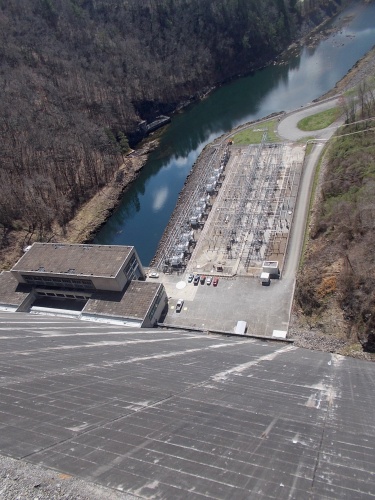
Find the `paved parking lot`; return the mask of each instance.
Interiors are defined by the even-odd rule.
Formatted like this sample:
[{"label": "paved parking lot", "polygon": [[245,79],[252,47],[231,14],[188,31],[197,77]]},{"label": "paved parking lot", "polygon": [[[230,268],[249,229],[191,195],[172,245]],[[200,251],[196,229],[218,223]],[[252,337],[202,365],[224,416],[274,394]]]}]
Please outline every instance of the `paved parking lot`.
[{"label": "paved parking lot", "polygon": [[[237,320],[245,320],[248,324],[248,333],[261,336],[271,336],[274,330],[287,331],[291,296],[286,288],[291,285],[289,280],[272,280],[271,286],[262,286],[258,278],[236,277],[230,278],[220,277],[217,286],[202,284],[195,285],[187,282],[187,273],[181,276],[171,275],[162,275],[161,279],[165,286],[169,300],[169,310],[164,322],[177,327],[185,326],[202,330],[221,330],[233,333]],[[184,307],[180,313],[175,312],[175,305],[178,299],[184,299]]]}]

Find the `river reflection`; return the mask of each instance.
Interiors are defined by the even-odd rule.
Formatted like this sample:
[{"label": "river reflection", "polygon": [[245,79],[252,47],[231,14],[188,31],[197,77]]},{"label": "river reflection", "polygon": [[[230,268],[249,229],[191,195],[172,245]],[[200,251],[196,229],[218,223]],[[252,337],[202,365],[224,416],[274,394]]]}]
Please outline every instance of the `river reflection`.
[{"label": "river reflection", "polygon": [[160,147],[151,153],[143,171],[123,198],[122,203],[96,237],[95,243],[108,244],[135,245],[144,265],[148,264],[154,255],[159,241],[177,201],[178,195],[192,166],[205,145],[224,133],[239,125],[268,115],[275,112],[295,109],[317,98],[332,88],[348,71],[375,43],[375,3],[367,5],[357,5],[346,10],[332,24],[339,23],[345,16],[353,16],[348,23],[313,48],[304,48],[284,65],[272,65],[220,88],[200,102],[190,106],[182,113],[175,116],[161,137]]}]

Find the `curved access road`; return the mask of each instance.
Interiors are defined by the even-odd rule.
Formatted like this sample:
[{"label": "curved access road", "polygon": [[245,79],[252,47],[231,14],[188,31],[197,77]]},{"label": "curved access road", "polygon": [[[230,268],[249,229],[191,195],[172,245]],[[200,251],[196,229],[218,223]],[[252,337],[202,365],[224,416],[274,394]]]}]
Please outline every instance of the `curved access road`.
[{"label": "curved access road", "polygon": [[301,108],[300,110],[287,113],[280,121],[278,125],[278,134],[284,139],[295,141],[309,137],[313,137],[317,139],[322,139],[326,140],[330,138],[338,127],[344,122],[340,119],[329,127],[320,130],[312,131],[303,131],[298,128],[297,124],[304,118],[322,112],[339,105],[339,97],[336,97],[325,100],[315,104],[310,104]]}]

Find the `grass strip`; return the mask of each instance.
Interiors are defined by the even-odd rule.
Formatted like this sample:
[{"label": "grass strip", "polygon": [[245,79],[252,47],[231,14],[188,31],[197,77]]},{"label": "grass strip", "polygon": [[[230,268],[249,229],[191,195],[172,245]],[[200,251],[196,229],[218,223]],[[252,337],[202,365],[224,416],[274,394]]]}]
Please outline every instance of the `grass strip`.
[{"label": "grass strip", "polygon": [[265,122],[259,123],[254,126],[245,129],[234,135],[232,139],[235,145],[244,145],[257,144],[261,143],[264,131],[267,131],[267,142],[280,142],[280,137],[275,133],[276,125],[276,120],[270,120]]},{"label": "grass strip", "polygon": [[300,130],[307,131],[321,130],[327,127],[333,123],[340,117],[341,111],[339,107],[334,107],[329,109],[304,118],[298,122],[297,126]]}]

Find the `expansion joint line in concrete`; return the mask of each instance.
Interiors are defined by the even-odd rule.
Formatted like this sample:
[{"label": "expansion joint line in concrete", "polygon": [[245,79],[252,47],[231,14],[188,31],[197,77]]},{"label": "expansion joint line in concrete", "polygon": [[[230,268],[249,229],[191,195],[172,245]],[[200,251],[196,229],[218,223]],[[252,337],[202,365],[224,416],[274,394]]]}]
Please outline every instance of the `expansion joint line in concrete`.
[{"label": "expansion joint line in concrete", "polygon": [[[316,459],[313,473],[311,483],[310,491],[311,499],[314,498],[314,485],[317,474],[318,469],[320,465],[320,461],[323,454],[324,456],[323,445],[324,438],[325,436],[327,423],[330,416],[330,406],[328,401],[327,405],[328,407],[325,413],[321,434],[319,442],[319,446],[317,452],[317,459]],[[335,376],[335,371],[331,377],[331,382],[332,380],[332,376]],[[330,384],[332,388],[332,383]]]}]

